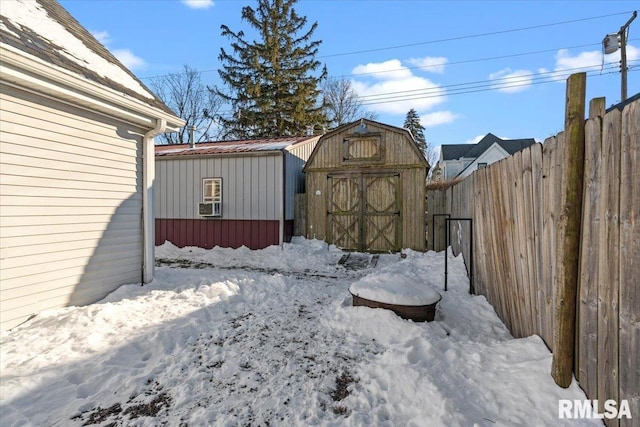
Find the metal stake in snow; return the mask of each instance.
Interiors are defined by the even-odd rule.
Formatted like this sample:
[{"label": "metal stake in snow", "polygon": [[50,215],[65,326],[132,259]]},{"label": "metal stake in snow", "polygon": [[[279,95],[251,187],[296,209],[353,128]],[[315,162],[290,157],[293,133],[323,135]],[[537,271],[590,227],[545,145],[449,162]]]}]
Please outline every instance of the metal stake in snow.
[{"label": "metal stake in snow", "polygon": [[470,284],[469,293],[474,295],[475,291],[474,287],[473,270],[473,218],[449,218],[445,218],[446,228],[445,226],[446,232],[445,259],[445,279],[444,290],[447,291],[448,283],[448,261],[447,263],[448,255],[448,248],[450,244],[450,225],[451,221],[468,221],[470,225],[470,239],[469,274],[469,278]]}]

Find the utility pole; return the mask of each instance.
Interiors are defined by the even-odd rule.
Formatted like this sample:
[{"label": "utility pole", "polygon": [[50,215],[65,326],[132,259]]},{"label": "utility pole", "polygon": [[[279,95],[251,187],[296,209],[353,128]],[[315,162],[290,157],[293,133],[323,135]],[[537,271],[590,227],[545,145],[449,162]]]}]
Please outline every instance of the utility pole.
[{"label": "utility pole", "polygon": [[627,98],[627,67],[626,48],[627,30],[632,21],[637,17],[637,11],[634,11],[632,16],[620,29],[618,33],[620,38],[621,50],[621,102],[624,102]]}]

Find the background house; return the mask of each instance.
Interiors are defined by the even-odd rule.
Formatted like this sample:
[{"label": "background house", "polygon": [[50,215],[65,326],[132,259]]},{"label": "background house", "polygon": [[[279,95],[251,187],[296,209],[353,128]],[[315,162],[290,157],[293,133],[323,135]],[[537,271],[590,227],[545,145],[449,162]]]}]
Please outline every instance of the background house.
[{"label": "background house", "polygon": [[440,178],[445,180],[457,178],[466,177],[479,168],[484,167],[502,159],[526,148],[535,143],[534,138],[504,140],[490,133],[489,133],[476,144],[454,144],[441,146],[440,157],[437,166],[439,170]]},{"label": "background house", "polygon": [[306,234],[308,238],[322,239],[348,250],[379,252],[398,251],[404,248],[425,250],[425,181],[429,165],[409,131],[369,120],[361,120],[341,126],[321,137],[305,168],[307,209]]},{"label": "background house", "polygon": [[210,248],[216,246],[237,248],[243,245],[255,250],[289,241],[293,234],[294,208],[294,194],[304,192],[304,179],[302,168],[317,143],[319,136],[306,136],[204,143],[156,146],[156,183],[155,187],[156,245],[169,241],[180,247],[191,246]]},{"label": "background house", "polygon": [[0,328],[11,328],[44,309],[96,302],[122,284],[151,281],[153,274],[153,217],[151,209],[151,184],[153,180],[153,136],[184,124],[171,111],[55,1],[17,1],[3,1],[0,7],[0,259]]}]

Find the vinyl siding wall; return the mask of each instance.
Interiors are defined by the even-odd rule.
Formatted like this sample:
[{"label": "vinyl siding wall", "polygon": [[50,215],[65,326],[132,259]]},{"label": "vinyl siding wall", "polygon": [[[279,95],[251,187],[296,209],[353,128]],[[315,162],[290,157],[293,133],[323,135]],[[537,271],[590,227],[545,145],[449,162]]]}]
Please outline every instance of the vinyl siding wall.
[{"label": "vinyl siding wall", "polygon": [[142,205],[142,130],[56,101],[3,85],[0,100],[0,294],[1,329],[15,326],[42,310],[69,305],[82,305],[98,301],[122,284],[140,282],[143,261]]}]

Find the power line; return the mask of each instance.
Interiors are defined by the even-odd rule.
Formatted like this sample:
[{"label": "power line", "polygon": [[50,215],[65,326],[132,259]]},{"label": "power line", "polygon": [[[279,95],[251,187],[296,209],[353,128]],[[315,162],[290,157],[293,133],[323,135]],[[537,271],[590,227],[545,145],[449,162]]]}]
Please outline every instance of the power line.
[{"label": "power line", "polygon": [[[533,73],[515,77],[503,77],[494,79],[482,80],[446,85],[429,88],[413,89],[369,95],[360,96],[359,99],[365,101],[371,101],[377,98],[383,98],[393,96],[399,97],[406,95],[408,96],[416,94],[436,91],[446,93],[447,89],[463,90],[467,87],[473,87],[477,85],[487,84],[493,86],[501,84],[503,82],[511,82],[519,80],[524,81],[546,79],[557,80],[558,77],[563,77],[578,71],[589,70],[596,72],[595,67],[600,68],[600,64],[591,65],[571,68],[566,69]],[[607,71],[617,68],[617,65],[610,64],[605,68]]]},{"label": "power line", "polygon": [[[384,93],[358,97],[363,101],[362,105],[364,106],[396,102],[401,102],[445,96],[461,95],[489,91],[497,91],[540,84],[557,83],[559,79],[567,77],[576,71],[587,70],[588,77],[595,77],[618,73],[618,65],[609,64],[601,71],[593,69],[601,65],[593,65],[540,73],[534,73],[526,76],[516,77],[504,77],[499,79],[474,81],[429,88]],[[233,110],[223,110],[217,114],[228,119],[233,116]],[[630,66],[629,72],[640,72],[640,60],[634,60],[638,65]]]},{"label": "power line", "polygon": [[562,25],[615,16],[631,13],[630,11],[617,13],[577,19],[525,27],[513,29],[496,31],[476,34],[439,39],[422,42],[378,48],[349,52],[348,52],[319,56],[318,59],[330,57],[345,56],[350,55],[388,50],[432,44],[474,38],[525,31]]},{"label": "power line", "polygon": [[[598,19],[627,14],[631,12],[620,12],[617,13],[577,19],[520,28],[468,35],[427,41],[409,44],[400,45],[364,50],[340,53],[318,56],[317,59],[341,56],[345,56],[378,51],[390,50],[408,47],[452,41],[509,33],[562,25],[585,21]],[[175,74],[184,74],[182,72],[168,74],[142,77],[139,79],[144,80],[157,78]],[[537,54],[556,50],[555,48],[547,51],[538,51],[529,53],[513,54],[513,56],[522,56],[530,54]],[[208,69],[197,72],[204,73],[218,71],[218,69]],[[475,62],[494,59],[493,57],[484,59],[471,60],[468,62]],[[565,47],[558,49],[568,49],[572,48],[585,47],[590,45],[581,45],[583,46]],[[458,63],[466,63],[466,61],[461,61]],[[503,57],[510,57],[509,54]],[[502,57],[495,57],[496,60]]]},{"label": "power line", "polygon": [[[532,55],[553,52],[564,49],[573,49],[597,46],[601,46],[601,43],[591,43],[589,44],[585,44],[558,48],[512,54],[490,57],[465,60],[444,63],[445,66],[488,61],[516,57]],[[425,66],[404,67],[396,69],[366,72],[354,74],[347,74],[339,76],[339,78],[360,76],[387,73],[397,71],[421,69],[433,68],[440,65],[429,65]],[[640,40],[639,37],[628,41],[635,41]]]}]

